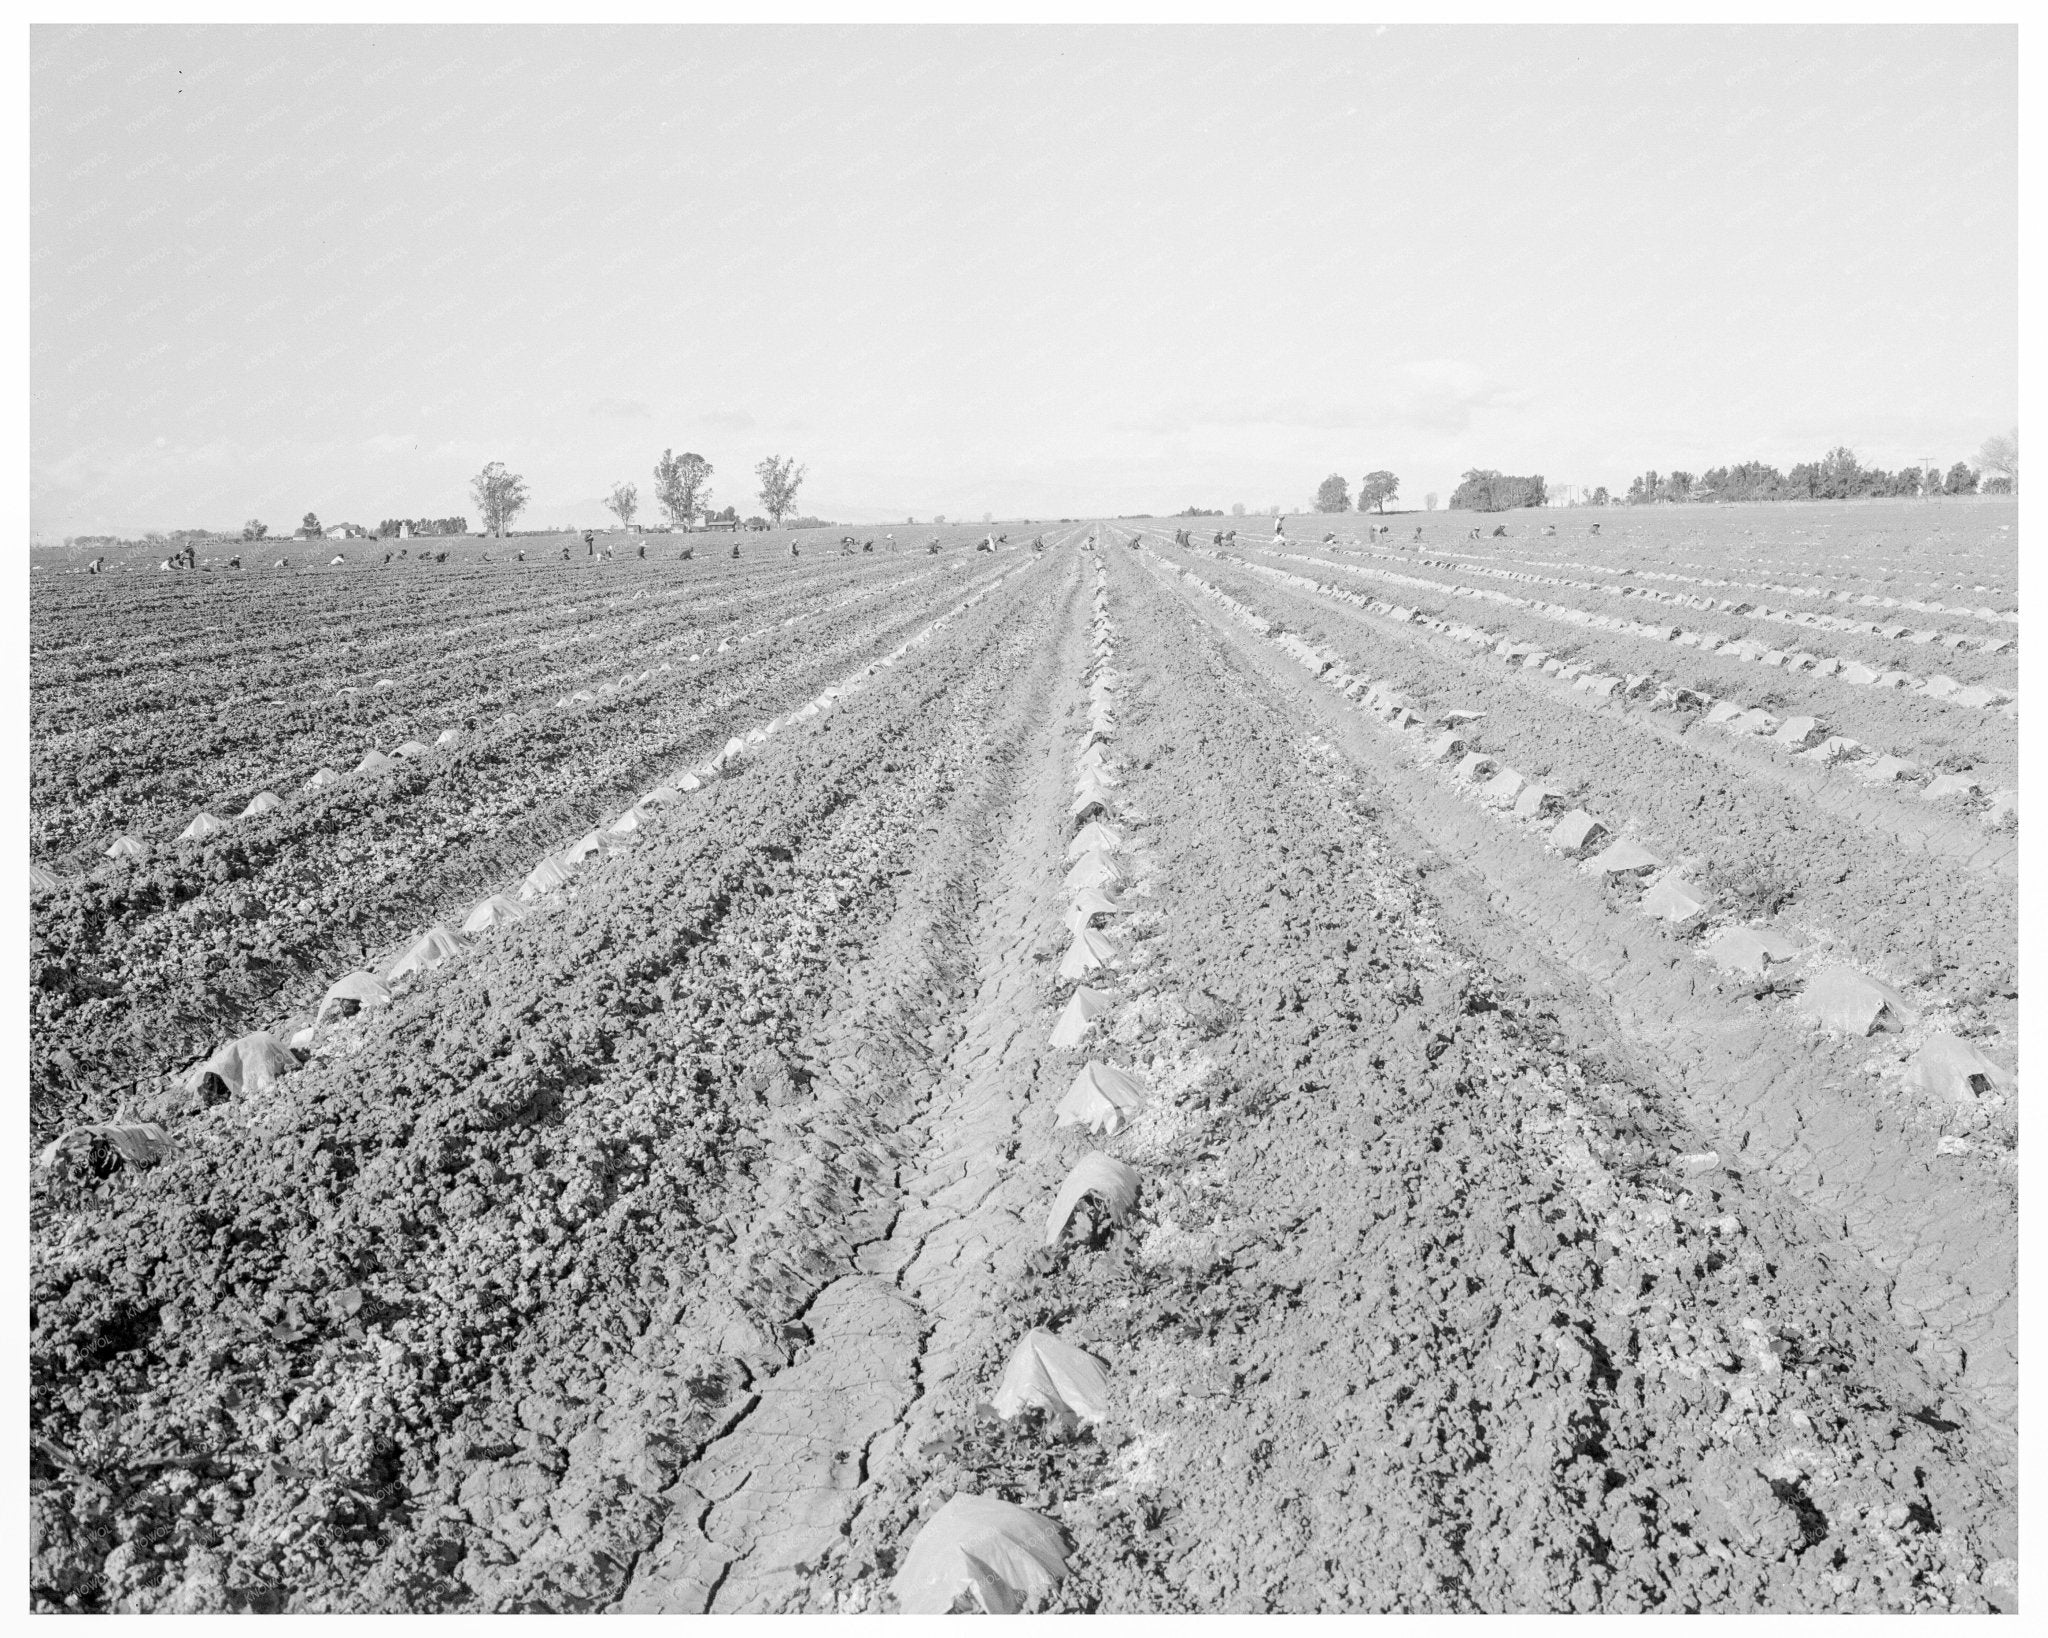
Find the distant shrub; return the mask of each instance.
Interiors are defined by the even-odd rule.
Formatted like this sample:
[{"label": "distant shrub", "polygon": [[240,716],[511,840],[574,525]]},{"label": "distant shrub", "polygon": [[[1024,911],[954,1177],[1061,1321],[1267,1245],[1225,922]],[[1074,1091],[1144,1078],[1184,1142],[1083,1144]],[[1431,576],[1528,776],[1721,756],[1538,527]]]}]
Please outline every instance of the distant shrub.
[{"label": "distant shrub", "polygon": [[1540,475],[1525,477],[1505,474],[1491,469],[1468,470],[1450,498],[1450,509],[1488,512],[1523,507],[1541,507],[1546,501],[1545,479]]}]

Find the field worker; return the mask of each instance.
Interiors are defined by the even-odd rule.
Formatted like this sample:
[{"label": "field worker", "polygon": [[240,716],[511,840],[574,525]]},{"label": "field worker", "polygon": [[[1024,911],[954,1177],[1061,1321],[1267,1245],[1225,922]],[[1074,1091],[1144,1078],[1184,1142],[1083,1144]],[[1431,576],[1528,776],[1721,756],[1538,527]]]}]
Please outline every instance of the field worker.
[{"label": "field worker", "polygon": [[569,548],[565,543],[561,550],[561,556],[563,561],[569,561],[571,554]]},{"label": "field worker", "polygon": [[1596,522],[1591,526],[1590,533],[1593,536],[1599,536],[1601,525]]},{"label": "field worker", "polygon": [[524,550],[520,549],[516,554],[516,560],[522,562],[524,561]]},{"label": "field worker", "polygon": [[741,557],[740,546],[736,542],[731,549],[731,555],[732,559],[737,560]]},{"label": "field worker", "polygon": [[646,555],[644,542],[639,544],[638,549],[638,557],[643,561]]},{"label": "field worker", "polygon": [[583,537],[586,545],[586,556],[595,556],[594,539],[594,532],[586,530]]},{"label": "field worker", "polygon": [[393,554],[388,550],[384,555],[383,562],[384,566],[389,566],[393,558]]}]

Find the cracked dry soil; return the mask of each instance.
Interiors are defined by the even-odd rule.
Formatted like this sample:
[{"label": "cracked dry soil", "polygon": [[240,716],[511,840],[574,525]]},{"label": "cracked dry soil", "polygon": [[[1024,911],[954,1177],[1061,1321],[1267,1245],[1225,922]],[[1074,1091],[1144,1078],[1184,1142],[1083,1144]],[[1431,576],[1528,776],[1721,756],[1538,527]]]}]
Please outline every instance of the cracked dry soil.
[{"label": "cracked dry soil", "polygon": [[[960,1490],[995,1494],[1057,1519],[1073,1544],[1051,1607],[1070,1610],[1967,1609],[2013,1606],[2015,1489],[2009,1446],[1928,1375],[1858,1251],[1791,1192],[1717,1162],[1673,1094],[1630,1073],[1627,1045],[1479,948],[1408,834],[1376,816],[1373,787],[1286,696],[1121,549],[1104,551],[1123,685],[1111,745],[1128,870],[1111,1014],[1081,1050],[1054,1050],[1070,778],[1084,729],[1092,556],[1055,547],[883,676],[579,882],[573,901],[419,985],[262,1108],[231,1102],[191,1118],[171,1161],[33,1204],[32,1599],[53,1610],[879,1610],[918,1525]],[[985,1405],[1012,1345],[1041,1326],[1108,1362],[1110,1416],[1094,1430],[995,1417]],[[1041,1251],[1045,1206],[1072,1162],[1094,1147],[1139,1168],[1138,1209]],[[1105,1140],[1054,1127],[1053,1103],[1089,1056],[1138,1074],[1148,1107]]]}]

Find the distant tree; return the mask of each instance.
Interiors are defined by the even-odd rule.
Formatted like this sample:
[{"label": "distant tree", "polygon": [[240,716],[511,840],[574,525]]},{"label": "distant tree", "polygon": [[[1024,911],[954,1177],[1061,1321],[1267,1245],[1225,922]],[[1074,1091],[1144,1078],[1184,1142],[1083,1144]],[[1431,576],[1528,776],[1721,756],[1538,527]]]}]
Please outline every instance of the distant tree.
[{"label": "distant tree", "polygon": [[935,524],[940,525],[945,524],[946,519],[944,514],[935,514],[934,519]]},{"label": "distant tree", "polygon": [[1397,497],[1399,481],[1394,473],[1382,469],[1367,473],[1361,480],[1357,503],[1358,510],[1362,512],[1370,508],[1383,514],[1386,502]]},{"label": "distant tree", "polygon": [[1684,502],[1691,498],[1693,486],[1693,474],[1683,471],[1672,471],[1666,478],[1658,498],[1671,502]]},{"label": "distant tree", "polygon": [[1605,486],[1598,486],[1591,497],[1591,504],[1604,507],[1610,504],[1610,495]]},{"label": "distant tree", "polygon": [[310,538],[320,536],[323,532],[319,519],[314,512],[309,511],[304,517],[299,528],[299,533]]},{"label": "distant tree", "polygon": [[[1995,435],[1986,439],[1980,449],[1978,460],[1983,473],[1993,480],[2003,480],[2004,487],[1995,492],[2017,492],[2017,431],[2015,427],[2009,434]],[[1989,492],[1991,487],[1987,483],[1984,488]]]},{"label": "distant tree", "polygon": [[622,528],[630,528],[637,510],[638,500],[637,485],[622,481],[614,484],[605,504],[616,516]]},{"label": "distant tree", "polygon": [[1436,492],[1427,492],[1424,497],[1425,509],[1432,512],[1438,507],[1439,497]]},{"label": "distant tree", "polygon": [[780,458],[771,454],[758,463],[755,470],[761,485],[759,496],[771,520],[778,523],[795,508],[797,494],[806,474],[806,469],[797,463],[794,457]]},{"label": "distant tree", "polygon": [[1233,503],[1231,507],[1231,515],[1235,517],[1242,517],[1246,515],[1246,509],[1244,503]]},{"label": "distant tree", "polygon": [[1318,513],[1340,513],[1350,510],[1350,501],[1347,482],[1341,475],[1332,473],[1321,482],[1315,495],[1314,508]]},{"label": "distant tree", "polygon": [[712,464],[699,454],[687,451],[679,457],[666,448],[654,470],[656,498],[673,527],[686,528],[709,499],[709,480],[713,472]]},{"label": "distant tree", "polygon": [[502,462],[490,462],[471,480],[472,495],[485,532],[501,538],[519,513],[526,508],[529,497],[527,487],[522,477],[508,471]]},{"label": "distant tree", "polygon": [[1846,446],[1837,446],[1828,452],[1819,466],[1819,477],[1822,488],[1821,498],[1830,499],[1848,498],[1858,492],[1862,469],[1854,452]]},{"label": "distant tree", "polygon": [[1714,493],[1713,498],[1720,500],[1752,501],[1778,499],[1785,485],[1785,477],[1773,466],[1754,459],[1709,472],[1703,480]]},{"label": "distant tree", "polygon": [[268,532],[267,525],[260,520],[251,518],[243,527],[240,537],[245,541],[256,541],[264,539]]},{"label": "distant tree", "polygon": [[1976,492],[1980,475],[1965,462],[1958,461],[1949,471],[1942,485],[1942,493],[1950,495],[1968,494]]},{"label": "distant tree", "polygon": [[1836,446],[1821,461],[1798,463],[1786,476],[1781,491],[1787,498],[1828,500],[1848,498],[1853,495],[1867,492],[1872,475],[1865,473],[1853,452],[1845,446]]},{"label": "distant tree", "polygon": [[1541,507],[1546,499],[1545,481],[1541,475],[1524,476],[1508,475],[1492,469],[1467,470],[1450,500],[1451,509],[1493,511],[1522,507]]}]

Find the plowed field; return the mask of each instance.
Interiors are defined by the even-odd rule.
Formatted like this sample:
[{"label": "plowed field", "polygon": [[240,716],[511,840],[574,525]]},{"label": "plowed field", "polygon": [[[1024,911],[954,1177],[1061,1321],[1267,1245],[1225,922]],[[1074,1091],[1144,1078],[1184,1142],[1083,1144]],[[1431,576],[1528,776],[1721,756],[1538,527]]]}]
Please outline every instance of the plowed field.
[{"label": "plowed field", "polygon": [[[1610,525],[1464,540],[1465,521],[1426,521],[1421,543],[1295,519],[1286,539],[1176,545],[1173,523],[1022,530],[1001,550],[707,561],[419,565],[295,580],[38,576],[34,609],[33,904],[32,1601],[77,1610],[1911,1611],[2016,1609],[2016,675],[2009,511],[1978,504],[1943,567],[1858,539],[1872,512]],[[146,858],[102,858],[116,831],[150,844]],[[176,840],[201,809],[227,827]]]}]

